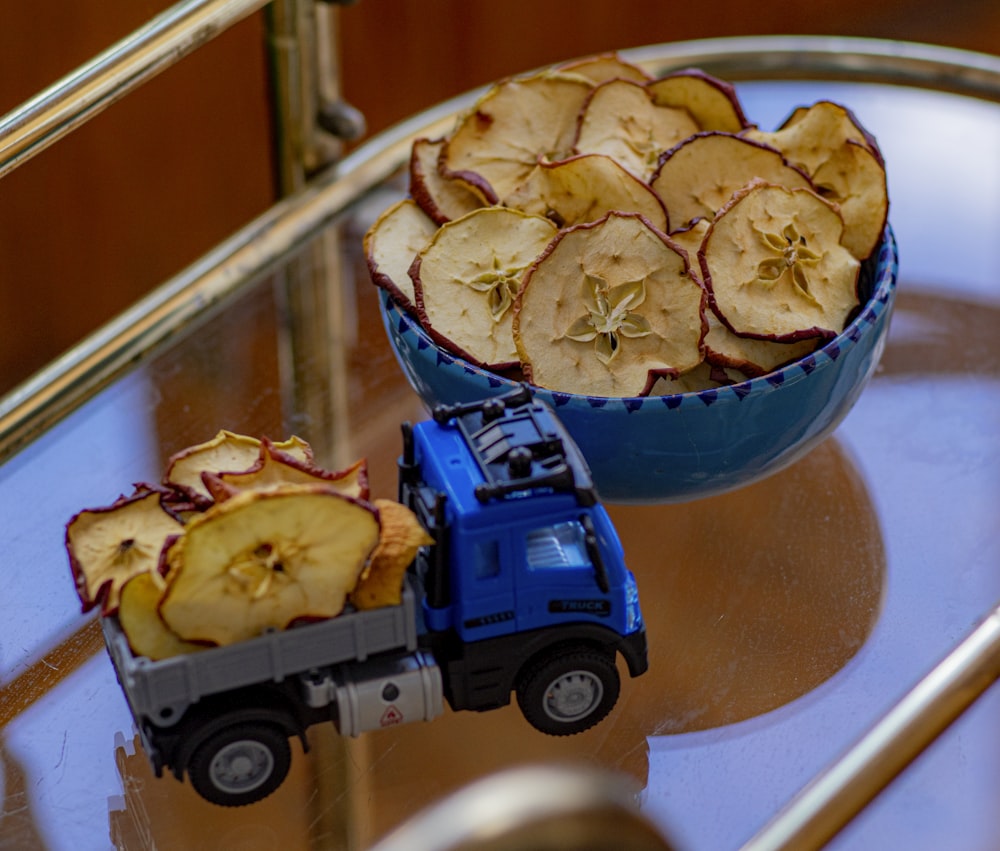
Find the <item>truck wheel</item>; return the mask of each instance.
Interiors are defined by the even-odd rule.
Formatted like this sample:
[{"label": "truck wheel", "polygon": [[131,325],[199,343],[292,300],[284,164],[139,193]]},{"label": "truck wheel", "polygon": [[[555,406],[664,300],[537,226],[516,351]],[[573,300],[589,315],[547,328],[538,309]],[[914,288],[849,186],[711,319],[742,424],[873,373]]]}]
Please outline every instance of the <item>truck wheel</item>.
[{"label": "truck wheel", "polygon": [[517,699],[523,715],[537,730],[552,735],[569,735],[581,732],[595,725],[607,715],[616,703],[620,688],[620,680],[613,657],[591,650],[579,650],[545,657],[526,670],[517,687]]},{"label": "truck wheel", "polygon": [[210,736],[195,749],[188,764],[189,777],[196,791],[209,802],[224,806],[241,806],[261,800],[277,789],[286,777],[290,766],[291,754],[287,737],[282,731],[270,724],[242,723],[224,729]]}]

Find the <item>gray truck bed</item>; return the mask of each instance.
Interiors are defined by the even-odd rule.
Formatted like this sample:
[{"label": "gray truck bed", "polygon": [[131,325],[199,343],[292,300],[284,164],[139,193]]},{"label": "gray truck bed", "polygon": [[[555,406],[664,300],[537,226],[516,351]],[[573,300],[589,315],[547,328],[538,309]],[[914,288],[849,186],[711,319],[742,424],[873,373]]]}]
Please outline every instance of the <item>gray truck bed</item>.
[{"label": "gray truck bed", "polygon": [[415,650],[417,645],[416,595],[410,583],[405,583],[402,604],[364,611],[349,610],[334,618],[267,633],[250,640],[156,661],[134,655],[116,617],[102,617],[102,626],[108,651],[136,721],[146,718],[160,726],[167,726],[179,720],[188,706],[205,696],[269,681],[277,681],[316,668],[365,658],[383,652],[400,649]]}]

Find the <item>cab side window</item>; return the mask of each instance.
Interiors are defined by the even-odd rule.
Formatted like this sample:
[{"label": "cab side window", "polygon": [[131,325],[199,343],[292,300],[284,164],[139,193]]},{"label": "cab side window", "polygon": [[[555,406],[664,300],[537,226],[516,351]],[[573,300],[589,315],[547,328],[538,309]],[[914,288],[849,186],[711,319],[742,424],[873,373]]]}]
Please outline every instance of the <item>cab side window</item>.
[{"label": "cab side window", "polygon": [[527,534],[525,541],[528,567],[532,569],[550,569],[585,566],[589,564],[584,542],[584,529],[578,521],[570,521],[536,529]]},{"label": "cab side window", "polygon": [[474,562],[474,576],[478,579],[487,579],[497,577],[500,572],[499,544],[497,540],[489,540],[485,541],[477,541],[474,546],[472,555]]}]

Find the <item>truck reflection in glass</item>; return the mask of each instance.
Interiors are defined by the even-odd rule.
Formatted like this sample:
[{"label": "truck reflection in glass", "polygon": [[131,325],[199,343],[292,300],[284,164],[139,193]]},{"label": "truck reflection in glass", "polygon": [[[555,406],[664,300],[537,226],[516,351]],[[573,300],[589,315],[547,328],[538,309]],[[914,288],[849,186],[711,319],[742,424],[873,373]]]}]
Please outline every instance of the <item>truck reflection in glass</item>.
[{"label": "truck reflection in glass", "polygon": [[620,652],[632,677],[647,669],[646,639],[635,580],[625,565],[620,540],[595,491],[585,459],[552,411],[524,387],[506,396],[435,409],[431,420],[403,427],[403,452],[399,462],[400,501],[412,509],[435,542],[421,551],[408,572],[401,605],[363,611],[347,610],[337,617],[266,634],[232,645],[157,661],[134,657],[115,617],[102,618],[109,652],[137,725],[144,748],[158,776],[168,767],[180,780],[186,770],[197,793],[217,804],[233,806],[259,801],[281,785],[292,761],[288,737],[298,736],[307,748],[306,728],[318,722],[333,722],[344,736],[437,716],[446,701],[454,710],[487,710],[507,705],[513,692],[526,719],[537,729],[552,735],[574,734],[597,724],[616,704],[620,687],[616,658]]}]

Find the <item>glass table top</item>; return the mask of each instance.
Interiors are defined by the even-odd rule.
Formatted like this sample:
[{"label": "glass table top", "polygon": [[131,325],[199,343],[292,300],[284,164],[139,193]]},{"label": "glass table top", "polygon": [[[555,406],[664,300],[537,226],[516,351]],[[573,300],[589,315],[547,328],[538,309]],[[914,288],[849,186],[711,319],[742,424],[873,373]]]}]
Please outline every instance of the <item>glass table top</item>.
[{"label": "glass table top", "polygon": [[[2,620],[0,627],[0,846],[15,848],[368,848],[392,828],[465,784],[508,767],[543,762],[599,766],[637,784],[642,813],[685,850],[740,848],[797,792],[881,717],[1000,601],[1000,104],[937,91],[857,82],[751,81],[737,85],[747,114],[762,126],[774,126],[798,104],[824,98],[848,104],[880,141],[889,171],[891,211],[901,259],[898,301],[882,366],[852,412],[831,437],[793,467],[742,490],[686,504],[610,506],[640,588],[650,645],[650,672],[624,684],[619,705],[598,728],[570,738],[548,738],[530,728],[514,706],[483,714],[447,712],[436,720],[341,740],[331,724],[311,728],[308,754],[294,743],[292,773],[275,795],[246,809],[226,810],[201,801],[186,782],[152,776],[94,618],[80,613],[63,545],[64,525],[78,509],[108,504],[136,482],[158,480],[168,456],[223,429],[278,438],[295,433],[311,442],[321,464],[336,467],[367,456],[373,495],[394,496],[400,422],[425,415],[388,349],[361,250],[361,237],[377,215],[406,190],[400,173],[366,191],[281,265],[245,285],[0,465]],[[994,688],[981,698],[830,844],[832,848],[988,849],[1000,842],[1000,696]]]}]

